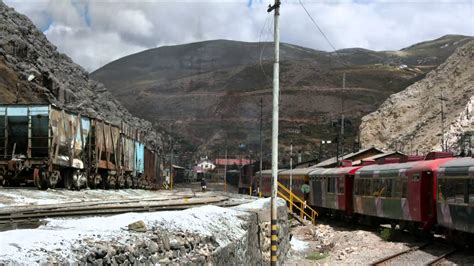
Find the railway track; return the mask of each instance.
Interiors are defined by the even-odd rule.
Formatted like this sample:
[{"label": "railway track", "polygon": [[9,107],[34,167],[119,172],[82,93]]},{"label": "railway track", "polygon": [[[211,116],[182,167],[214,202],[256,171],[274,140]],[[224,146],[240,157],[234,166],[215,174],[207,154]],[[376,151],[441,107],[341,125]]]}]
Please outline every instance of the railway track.
[{"label": "railway track", "polygon": [[211,204],[213,205],[227,207],[234,206],[244,203],[241,201],[232,201],[229,197],[221,196],[212,196],[210,197],[201,197],[181,198],[161,199],[155,200],[151,199],[141,200],[115,201],[106,202],[76,203],[61,205],[52,205],[20,207],[0,210],[0,229],[15,228],[24,224],[30,224],[39,223],[41,219],[56,217],[100,216],[117,214],[131,212],[149,212],[162,211],[181,210],[189,208]]},{"label": "railway track", "polygon": [[457,252],[459,249],[438,241],[432,241],[409,249],[389,256],[381,259],[371,264],[375,266],[398,265],[441,265],[445,262],[447,257]]}]

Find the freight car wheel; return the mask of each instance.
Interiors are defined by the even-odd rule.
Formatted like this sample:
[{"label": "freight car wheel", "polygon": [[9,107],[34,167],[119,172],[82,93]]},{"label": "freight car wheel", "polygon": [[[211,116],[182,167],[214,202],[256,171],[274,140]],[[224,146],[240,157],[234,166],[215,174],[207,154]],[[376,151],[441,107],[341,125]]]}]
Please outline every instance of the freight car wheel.
[{"label": "freight car wheel", "polygon": [[71,190],[73,189],[73,171],[70,169],[64,169],[62,173],[62,175],[64,186],[66,189]]},{"label": "freight car wheel", "polygon": [[48,175],[46,179],[47,187],[48,188],[55,188],[58,182],[61,177],[60,171],[56,170],[54,170]]},{"label": "freight car wheel", "polygon": [[35,168],[33,174],[34,184],[38,189],[43,190],[47,189],[47,186],[45,181],[47,177],[45,176],[47,175],[45,169]]}]

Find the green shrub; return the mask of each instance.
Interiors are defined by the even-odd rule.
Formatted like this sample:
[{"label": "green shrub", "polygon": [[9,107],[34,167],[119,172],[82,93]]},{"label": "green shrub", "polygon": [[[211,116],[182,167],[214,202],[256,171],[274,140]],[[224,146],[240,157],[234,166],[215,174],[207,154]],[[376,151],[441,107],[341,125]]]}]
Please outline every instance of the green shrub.
[{"label": "green shrub", "polygon": [[328,253],[313,252],[309,254],[306,257],[306,259],[311,260],[320,260],[326,258],[328,255]]},{"label": "green shrub", "polygon": [[383,228],[381,232],[381,238],[386,241],[393,241],[395,239],[396,235],[396,230],[391,228]]}]

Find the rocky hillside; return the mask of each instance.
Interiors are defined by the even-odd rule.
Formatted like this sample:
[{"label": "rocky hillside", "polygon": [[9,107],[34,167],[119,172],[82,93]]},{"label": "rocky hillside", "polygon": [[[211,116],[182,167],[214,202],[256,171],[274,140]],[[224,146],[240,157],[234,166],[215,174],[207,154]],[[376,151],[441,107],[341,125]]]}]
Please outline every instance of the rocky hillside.
[{"label": "rocky hillside", "polygon": [[[20,14],[0,1],[0,103],[51,103],[72,111],[76,111],[89,116],[103,119],[116,124],[124,121],[142,130],[149,144],[159,148],[159,138],[149,122],[132,116],[122,104],[115,99],[103,85],[90,79],[88,74],[83,68],[76,64],[67,56],[58,52],[55,46],[50,43],[47,39],[33,24],[26,16]],[[31,75],[35,76],[31,82],[27,80]]]},{"label": "rocky hillside", "polygon": [[[263,98],[264,130],[265,147],[270,147],[271,125],[272,43],[247,43],[234,41],[219,40],[156,48],[131,55],[112,62],[92,73],[91,77],[105,84],[118,99],[135,115],[152,121],[182,137],[205,152],[212,152],[223,157],[223,145],[227,134],[231,154],[235,155],[258,150],[259,130],[259,99]],[[400,91],[424,77],[426,73],[439,65],[458,47],[473,38],[464,36],[448,35],[436,40],[420,43],[398,51],[372,51],[358,48],[341,50],[336,53],[324,52],[288,44],[281,44],[281,137],[283,146],[287,148],[291,141],[296,146],[295,150],[299,150],[311,157],[310,153],[318,150],[317,145],[320,139],[333,139],[339,130],[339,118],[343,105],[346,118],[346,151],[352,148],[361,117],[375,110],[390,95]],[[342,74],[346,72],[346,89],[342,88]],[[236,150],[240,143],[248,144],[246,150]],[[334,151],[334,147],[328,147],[329,151]]]},{"label": "rocky hillside", "polygon": [[419,81],[400,92],[391,96],[382,104],[378,110],[362,118],[361,131],[361,141],[364,146],[374,145],[380,147],[393,149],[397,148],[409,152],[418,151],[424,153],[434,150],[442,150],[442,135],[441,104],[443,103],[444,122],[445,128],[444,137],[448,150],[458,153],[462,146],[461,142],[466,134],[474,131],[474,62],[474,41],[470,41],[458,49],[440,66],[426,75],[424,79]]}]

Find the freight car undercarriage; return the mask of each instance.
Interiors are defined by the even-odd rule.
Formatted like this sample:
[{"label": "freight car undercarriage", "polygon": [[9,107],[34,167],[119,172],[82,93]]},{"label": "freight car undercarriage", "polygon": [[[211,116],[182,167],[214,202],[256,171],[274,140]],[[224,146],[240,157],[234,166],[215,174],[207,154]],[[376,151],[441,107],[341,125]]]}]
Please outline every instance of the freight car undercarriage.
[{"label": "freight car undercarriage", "polygon": [[105,170],[101,170],[88,176],[86,170],[81,167],[76,168],[72,167],[66,167],[59,165],[54,165],[50,168],[46,162],[31,160],[25,161],[20,159],[10,160],[7,164],[0,165],[0,186],[30,186],[32,185],[40,189],[56,188],[58,185],[68,189],[95,188],[111,189],[116,188],[150,188],[152,184],[142,181],[140,175],[134,178],[130,173],[117,174],[116,171]]}]

